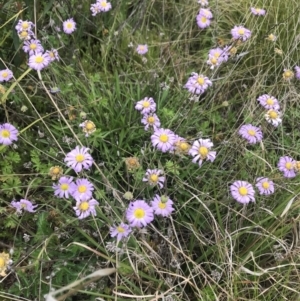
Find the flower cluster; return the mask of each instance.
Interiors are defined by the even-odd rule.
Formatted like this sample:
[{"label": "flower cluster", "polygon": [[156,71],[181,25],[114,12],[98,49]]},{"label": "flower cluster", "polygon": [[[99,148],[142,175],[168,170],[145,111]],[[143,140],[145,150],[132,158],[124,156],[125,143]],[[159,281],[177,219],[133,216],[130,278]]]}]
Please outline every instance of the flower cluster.
[{"label": "flower cluster", "polygon": [[[54,195],[59,198],[66,198],[73,197],[76,202],[76,206],[72,208],[75,210],[76,216],[80,219],[86,218],[91,215],[96,216],[96,211],[95,206],[99,204],[93,197],[94,186],[88,179],[84,178],[79,178],[75,180],[71,177],[65,176],[59,177],[58,182],[53,184],[52,188],[54,189]],[[84,147],[76,146],[76,148],[69,152],[66,156],[64,160],[67,166],[72,168],[75,172],[79,173],[83,170],[89,170],[91,167],[94,161],[90,154],[88,152],[89,148]],[[58,173],[60,169],[56,167]]]},{"label": "flower cluster", "polygon": [[229,53],[230,47],[227,46],[223,48],[223,49],[219,47],[211,49],[209,52],[208,57],[207,63],[210,67],[210,69],[213,69],[221,64],[221,63],[226,62],[228,61],[230,53],[230,51]]},{"label": "flower cluster", "polygon": [[199,28],[203,29],[209,27],[211,23],[211,19],[213,18],[213,14],[212,13],[209,9],[201,8],[197,16],[196,17],[196,21]]},{"label": "flower cluster", "polygon": [[21,40],[28,40],[34,37],[34,34],[32,30],[34,26],[34,25],[31,21],[27,21],[19,20],[17,26],[16,24],[15,28]]},{"label": "flower cluster", "polygon": [[91,9],[92,15],[92,16],[96,16],[98,14],[102,12],[106,12],[110,10],[111,10],[112,6],[110,2],[108,2],[105,0],[97,0],[96,3],[91,4],[90,11]]},{"label": "flower cluster", "polygon": [[270,95],[266,94],[259,96],[257,99],[260,104],[264,109],[268,110],[265,114],[265,118],[267,121],[269,123],[276,127],[282,122],[281,115],[282,117],[282,114],[280,110],[280,106],[278,100],[274,97]]},{"label": "flower cluster", "polygon": [[[19,20],[15,28],[18,33],[20,38],[24,41],[22,47],[23,51],[29,55],[28,63],[29,67],[35,70],[39,71],[45,68],[52,62],[56,60],[59,61],[58,51],[55,49],[44,51],[44,47],[42,45],[41,41],[36,38],[34,32],[33,34],[32,28],[34,25],[32,22]],[[65,27],[65,21],[64,23],[64,29]]]},{"label": "flower cluster", "polygon": [[[255,202],[255,191],[253,187],[249,182],[245,181],[238,180],[233,183],[230,187],[231,194],[234,199],[240,203],[244,204],[248,204],[250,202]],[[260,195],[268,195],[273,194],[275,190],[273,181],[265,177],[259,177],[256,179],[256,183],[255,185],[257,188]]]},{"label": "flower cluster", "polygon": [[[118,241],[128,236],[132,231],[133,227],[141,228],[146,226],[154,220],[154,216],[156,215],[164,217],[169,217],[174,210],[173,206],[173,202],[168,196],[155,194],[149,205],[145,200],[140,199],[130,202],[125,215],[129,225],[122,222],[118,225],[114,225],[110,227],[110,231],[111,237],[117,237]],[[158,169],[148,169],[142,181],[147,182],[151,186],[158,186],[163,189],[163,184],[165,180],[165,177],[160,175],[164,172]]]}]

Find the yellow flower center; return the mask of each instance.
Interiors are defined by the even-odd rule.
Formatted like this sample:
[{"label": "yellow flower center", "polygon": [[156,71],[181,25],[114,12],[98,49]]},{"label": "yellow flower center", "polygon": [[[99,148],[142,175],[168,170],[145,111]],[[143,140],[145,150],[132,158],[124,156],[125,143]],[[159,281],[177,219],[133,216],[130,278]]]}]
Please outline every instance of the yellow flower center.
[{"label": "yellow flower center", "polygon": [[210,59],[212,60],[210,60],[212,64],[216,64],[218,60],[214,57],[212,58]]},{"label": "yellow flower center", "polygon": [[60,188],[62,188],[60,189],[64,191],[68,190],[69,186],[68,184],[64,183],[65,184],[61,184]]},{"label": "yellow flower center", "polygon": [[10,136],[10,132],[7,130],[2,130],[1,132],[1,136],[4,138],[9,138]]},{"label": "yellow flower center", "polygon": [[293,168],[293,164],[291,162],[287,162],[285,165],[285,167],[289,170],[291,170]]},{"label": "yellow flower center", "polygon": [[158,180],[158,175],[156,174],[152,174],[151,173],[150,178],[151,181],[156,183]]},{"label": "yellow flower center", "polygon": [[199,85],[203,85],[205,81],[203,77],[198,77],[197,82]]},{"label": "yellow flower center", "polygon": [[185,151],[189,149],[190,145],[186,142],[181,142],[180,141],[179,146],[182,151]]},{"label": "yellow flower center", "polygon": [[242,28],[241,27],[238,31],[239,36],[240,35],[244,35],[245,34],[245,30]]},{"label": "yellow flower center", "polygon": [[159,208],[161,209],[165,209],[166,207],[166,203],[159,202],[158,205]]},{"label": "yellow flower center", "polygon": [[278,116],[277,112],[273,111],[271,111],[270,110],[269,115],[271,119],[276,119]]},{"label": "yellow flower center", "polygon": [[86,202],[82,202],[79,206],[79,208],[81,211],[85,211],[89,209],[89,203],[85,201]]},{"label": "yellow flower center", "polygon": [[125,229],[123,227],[119,226],[119,228],[118,226],[116,230],[120,233],[124,233],[125,231]]},{"label": "yellow flower center", "polygon": [[148,108],[150,106],[150,102],[148,101],[143,101],[142,105],[143,105],[144,108]]},{"label": "yellow flower center", "polygon": [[269,40],[274,41],[275,40],[275,36],[272,34],[271,33],[268,37]]},{"label": "yellow flower center", "polygon": [[248,192],[247,188],[242,186],[242,188],[241,186],[238,190],[240,194],[240,195],[244,196],[248,194]]},{"label": "yellow flower center", "polygon": [[72,29],[73,27],[73,23],[69,22],[66,24],[66,26],[68,29]]},{"label": "yellow flower center", "polygon": [[248,130],[248,134],[252,136],[255,136],[256,134],[255,130],[251,129],[253,130],[249,129],[251,130]]},{"label": "yellow flower center", "polygon": [[207,20],[207,18],[203,16],[201,18],[201,22],[205,23]]},{"label": "yellow flower center", "polygon": [[39,63],[37,64],[43,63],[44,59],[42,56],[37,56],[35,59],[35,63]]},{"label": "yellow flower center", "polygon": [[75,160],[80,163],[84,161],[85,158],[83,154],[79,154],[75,156]]},{"label": "yellow flower center", "polygon": [[1,73],[2,77],[6,78],[8,76],[8,72],[6,71],[4,71]]},{"label": "yellow flower center", "polygon": [[153,116],[149,116],[151,117],[148,117],[147,121],[149,122],[147,123],[153,124],[155,122],[155,118]]},{"label": "yellow flower center", "polygon": [[55,167],[51,169],[52,174],[55,174],[56,175],[60,173],[60,168],[59,167]]},{"label": "yellow flower center", "polygon": [[161,136],[160,134],[159,140],[164,143],[166,143],[169,139],[168,135],[164,134],[162,134]]},{"label": "yellow flower center", "polygon": [[104,7],[104,9],[107,5],[107,2],[106,1],[102,1],[101,3],[100,1],[100,6]]},{"label": "yellow flower center", "polygon": [[220,53],[219,52],[215,52],[214,57],[218,59],[220,57]]},{"label": "yellow flower center", "polygon": [[21,38],[27,38],[28,36],[28,32],[27,31],[23,31],[19,34]]},{"label": "yellow flower center", "polygon": [[32,50],[35,50],[37,48],[37,44],[30,44],[29,48]]},{"label": "yellow flower center", "polygon": [[88,121],[85,126],[86,129],[89,130],[93,130],[95,128],[95,124],[93,122],[89,121]]},{"label": "yellow flower center", "polygon": [[207,156],[209,151],[207,147],[201,146],[198,151],[202,158],[206,158],[206,156]]},{"label": "yellow flower center", "polygon": [[4,267],[5,267],[6,262],[1,256],[0,258],[0,269]]},{"label": "yellow flower center", "polygon": [[274,100],[270,98],[268,98],[266,102],[268,105],[273,105],[274,104]]},{"label": "yellow flower center", "polygon": [[51,58],[54,58],[55,56],[53,52],[51,51],[48,53]]},{"label": "yellow flower center", "polygon": [[286,70],[283,74],[283,76],[285,79],[289,79],[293,77],[294,73],[290,70]]},{"label": "yellow flower center", "polygon": [[262,187],[265,189],[268,189],[270,185],[269,182],[266,181],[262,183]]},{"label": "yellow flower center", "polygon": [[140,208],[137,208],[134,212],[134,217],[138,219],[142,219],[145,215],[145,210]]},{"label": "yellow flower center", "polygon": [[23,30],[24,29],[25,30],[29,28],[29,23],[25,21],[26,22],[23,22],[21,26]]},{"label": "yellow flower center", "polygon": [[78,192],[81,193],[83,193],[87,191],[87,187],[84,185],[80,185],[78,188]]},{"label": "yellow flower center", "polygon": [[258,13],[260,13],[261,9],[257,8],[254,10]]}]

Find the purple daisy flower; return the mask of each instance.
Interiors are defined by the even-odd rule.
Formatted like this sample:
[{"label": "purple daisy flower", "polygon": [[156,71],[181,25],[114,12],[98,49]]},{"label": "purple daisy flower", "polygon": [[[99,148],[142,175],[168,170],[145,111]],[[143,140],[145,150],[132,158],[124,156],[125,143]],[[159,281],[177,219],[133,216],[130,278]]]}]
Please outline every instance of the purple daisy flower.
[{"label": "purple daisy flower", "polygon": [[255,192],[252,185],[249,183],[245,181],[235,181],[230,187],[231,194],[234,199],[240,203],[245,204],[246,204],[252,201],[253,202],[255,202],[255,200],[254,196]]},{"label": "purple daisy flower", "polygon": [[48,56],[44,53],[35,53],[35,54],[30,56],[29,58],[29,62],[28,63],[29,67],[35,70],[39,70],[39,71],[43,69],[49,65],[50,61]]},{"label": "purple daisy flower", "polygon": [[228,60],[229,56],[229,46],[223,48],[223,49],[219,47],[215,48],[209,50],[209,56],[214,57],[220,61],[222,62],[226,62]]},{"label": "purple daisy flower", "polygon": [[153,98],[151,96],[150,98],[146,97],[145,98],[137,102],[135,106],[135,109],[139,111],[144,115],[144,114],[148,114],[152,113],[156,111],[156,103],[155,103]]},{"label": "purple daisy flower", "polygon": [[251,36],[251,31],[248,29],[242,26],[234,26],[234,27],[231,31],[232,36],[234,40],[240,40],[244,41],[248,40]]},{"label": "purple daisy flower", "polygon": [[13,72],[9,69],[3,69],[5,70],[0,70],[0,82],[9,81],[13,76]]},{"label": "purple daisy flower", "polygon": [[245,139],[251,144],[255,144],[261,141],[262,141],[263,135],[263,134],[260,128],[258,127],[256,127],[250,124],[242,125],[238,133],[241,136]]},{"label": "purple daisy flower", "polygon": [[211,49],[209,52],[209,57],[207,61],[207,64],[211,66],[210,68],[213,69],[218,66],[223,62],[225,62],[228,60],[229,56],[228,49],[224,49],[217,47],[218,48]]},{"label": "purple daisy flower", "polygon": [[210,139],[200,139],[195,141],[189,151],[189,154],[194,157],[192,161],[193,163],[197,163],[197,160],[200,167],[205,159],[210,161],[211,162],[215,161],[216,155],[216,151],[212,151],[210,150],[213,146],[213,144]]},{"label": "purple daisy flower", "polygon": [[284,157],[280,157],[278,164],[278,168],[282,173],[283,171],[283,176],[287,178],[292,178],[296,176],[296,172],[295,169],[296,165],[296,161],[292,158],[288,156],[282,156]]},{"label": "purple daisy flower", "polygon": [[16,24],[15,28],[17,31],[19,33],[23,31],[30,31],[34,25],[31,21],[27,21],[19,20],[17,26]]},{"label": "purple daisy flower", "polygon": [[208,77],[206,77],[203,75],[198,75],[197,73],[193,72],[189,78],[187,82],[184,87],[184,88],[188,89],[189,92],[192,93],[199,95],[205,92],[209,86],[212,86],[212,82],[210,81]]},{"label": "purple daisy flower", "polygon": [[203,15],[198,14],[196,17],[196,21],[199,28],[203,29],[209,27],[211,23],[211,20]]},{"label": "purple daisy flower", "polygon": [[138,45],[136,49],[137,53],[141,55],[143,55],[147,53],[148,52],[148,48],[147,44],[143,45]]},{"label": "purple daisy flower", "polygon": [[100,9],[102,12],[106,12],[110,10],[112,7],[111,3],[106,1],[107,0],[97,0],[97,4],[99,5]]},{"label": "purple daisy flower", "polygon": [[29,54],[30,55],[34,55],[36,53],[42,53],[44,50],[43,46],[42,46],[40,41],[36,39],[30,39],[32,40],[25,41],[22,48],[24,52]]},{"label": "purple daisy flower", "polygon": [[200,4],[202,6],[207,6],[209,4],[208,1],[209,0],[198,0],[198,4]]},{"label": "purple daisy flower", "polygon": [[144,129],[147,131],[148,131],[149,127],[154,128],[152,129],[157,130],[160,126],[161,125],[160,121],[158,117],[155,113],[152,113],[148,114],[144,114],[142,119],[141,122],[141,123],[145,125]]},{"label": "purple daisy flower", "polygon": [[271,110],[269,109],[279,110],[280,108],[280,106],[278,100],[274,97],[267,94],[266,94],[259,96],[257,99],[262,106],[266,109]]},{"label": "purple daisy flower", "polygon": [[117,237],[117,241],[119,241],[128,236],[132,231],[131,227],[128,225],[122,222],[120,225],[116,226],[115,225],[111,227],[110,228],[110,233],[111,237]]},{"label": "purple daisy flower", "polygon": [[14,126],[9,123],[5,123],[5,124],[0,125],[0,144],[7,145],[9,145],[13,143],[13,141],[17,141],[18,139],[18,131]]},{"label": "purple daisy flower", "polygon": [[163,173],[163,171],[158,169],[152,169],[154,170],[148,169],[147,170],[143,179],[143,182],[147,182],[152,186],[159,185],[160,188],[163,188],[163,184],[165,181],[165,177],[160,175],[164,174]]},{"label": "purple daisy flower", "polygon": [[135,201],[130,203],[128,208],[126,212],[126,218],[129,222],[131,227],[138,227],[140,228],[152,222],[154,218],[153,209],[143,200],[137,200]]},{"label": "purple daisy flower", "polygon": [[266,10],[258,8],[251,7],[251,11],[253,15],[264,16],[266,14]]},{"label": "purple daisy flower", "polygon": [[274,192],[274,185],[273,181],[272,181],[267,178],[263,177],[258,177],[256,181],[256,185],[255,185],[258,189],[260,194],[262,195],[266,195],[273,194]]},{"label": "purple daisy flower", "polygon": [[91,167],[93,163],[93,159],[89,153],[88,154],[89,148],[84,147],[76,146],[77,147],[67,154],[65,159],[64,160],[67,166],[73,168],[75,172],[79,172],[83,169],[89,170]]},{"label": "purple daisy flower", "polygon": [[13,201],[12,200],[11,204],[17,211],[17,213],[22,213],[22,210],[33,213],[36,211],[34,209],[39,205],[33,205],[31,201],[25,199],[21,199],[19,202]]},{"label": "purple daisy flower", "polygon": [[70,193],[75,200],[78,201],[84,200],[88,200],[92,198],[92,193],[94,189],[94,187],[92,183],[86,179],[85,178],[83,179],[77,179],[75,182],[71,183]]},{"label": "purple daisy flower", "polygon": [[269,109],[265,115],[265,119],[268,120],[266,121],[276,127],[281,123],[282,123],[282,119],[281,118],[282,114],[279,110],[271,109],[270,111]]},{"label": "purple daisy flower", "polygon": [[83,219],[91,215],[96,216],[96,210],[95,206],[100,204],[94,199],[85,199],[80,201],[77,200],[76,205],[76,206],[72,208],[74,209],[78,218],[79,219]]},{"label": "purple daisy flower", "polygon": [[73,181],[73,177],[61,177],[58,182],[57,184],[53,184],[54,194],[56,196],[60,198],[69,198],[69,195],[71,195],[71,190]]},{"label": "purple daisy flower", "polygon": [[47,50],[46,53],[45,53],[48,58],[50,62],[52,62],[56,60],[59,61],[59,57],[58,52],[56,49],[50,49],[52,50]]},{"label": "purple daisy flower", "polygon": [[102,6],[101,8],[100,3],[97,2],[93,4],[92,3],[90,9],[92,13],[92,16],[95,16],[101,12],[102,12]]},{"label": "purple daisy flower", "polygon": [[200,8],[198,16],[199,15],[206,17],[207,19],[211,19],[213,18],[213,14],[212,13],[209,9],[201,8]]},{"label": "purple daisy flower", "polygon": [[76,29],[76,22],[72,19],[74,18],[70,18],[63,22],[63,31],[67,34],[72,34]]},{"label": "purple daisy flower", "polygon": [[153,209],[154,213],[154,214],[164,216],[162,217],[167,217],[171,215],[171,214],[174,210],[173,206],[173,202],[169,197],[165,196],[160,196],[156,194],[151,202],[151,205]]},{"label": "purple daisy flower", "polygon": [[160,128],[160,129],[155,130],[153,134],[151,136],[151,140],[153,147],[154,147],[162,151],[162,152],[166,152],[174,150],[174,145],[176,141],[175,138],[176,138],[174,133],[171,130],[167,129]]},{"label": "purple daisy flower", "polygon": [[31,39],[35,39],[35,33],[34,35],[33,31],[29,30],[30,31],[24,31],[18,32],[19,37],[21,40],[25,40],[26,41]]},{"label": "purple daisy flower", "polygon": [[295,66],[294,70],[295,68],[295,75],[296,79],[300,80],[300,67],[299,66]]}]

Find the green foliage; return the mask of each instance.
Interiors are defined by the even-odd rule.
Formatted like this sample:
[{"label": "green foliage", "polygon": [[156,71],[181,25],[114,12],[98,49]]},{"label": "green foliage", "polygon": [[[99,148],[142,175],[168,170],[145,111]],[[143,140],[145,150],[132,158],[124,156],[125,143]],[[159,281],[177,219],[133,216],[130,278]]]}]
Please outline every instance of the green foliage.
[{"label": "green foliage", "polygon": [[[284,81],[282,77],[283,70],[299,64],[299,52],[297,48],[299,25],[297,3],[276,0],[271,3],[258,1],[255,5],[268,9],[266,17],[250,15],[251,1],[209,1],[214,16],[212,26],[200,31],[194,19],[200,8],[197,1],[113,1],[111,11],[91,17],[90,1],[26,1],[0,1],[0,43],[1,51],[0,69],[11,68],[16,79],[26,73],[28,56],[22,51],[22,42],[14,29],[19,19],[36,21],[37,34],[45,49],[58,48],[60,59],[38,73],[32,70],[14,86],[0,110],[1,121],[15,124],[19,131],[19,139],[11,146],[0,146],[0,216],[0,253],[13,248],[13,268],[0,284],[0,299],[18,298],[41,299],[53,288],[58,289],[99,269],[110,267],[118,267],[117,275],[107,276],[76,288],[65,300],[117,300],[157,298],[180,300],[276,300],[279,294],[290,300],[298,299],[298,250],[299,191],[298,178],[286,179],[276,170],[279,157],[287,155],[299,160],[299,85],[296,80]],[[135,110],[135,103],[144,97],[154,97],[162,128],[169,128],[192,144],[198,138],[211,138],[218,156],[214,162],[204,162],[201,167],[191,162],[191,156],[155,151],[151,143],[152,130],[144,131],[139,112]],[[130,191],[134,198],[150,201],[155,194],[168,195],[174,202],[175,210],[170,218],[156,216],[154,222],[145,229],[134,229],[129,239],[117,243],[110,235],[110,227],[126,220],[125,212],[130,201],[122,196]],[[99,203],[96,216],[79,220],[74,211],[75,199],[54,197],[52,185],[58,181],[50,178],[49,169],[53,166],[62,166],[64,176],[89,179],[95,186],[93,196]],[[256,195],[256,202],[243,206],[232,199],[228,186],[236,180],[244,180],[254,184],[259,176],[269,177],[275,184],[275,194],[268,196]],[[95,163],[91,170],[77,174],[65,165],[64,156],[78,145],[88,146]],[[257,104],[257,96],[267,93],[278,98],[283,112],[283,124],[276,129],[264,120],[265,110]],[[237,55],[212,71],[206,64],[208,50],[219,44],[237,46]],[[183,88],[191,72],[201,73],[213,80],[213,86],[196,99]],[[247,145],[237,134],[240,125],[248,123],[260,126],[265,136],[261,144]],[[161,168],[167,178],[163,188],[150,186],[142,180],[148,168]],[[244,43],[231,42],[230,30],[238,23],[252,30],[251,40]],[[24,212],[20,214],[10,205],[11,200],[27,199],[38,205],[36,213]],[[77,23],[77,30],[70,36],[55,28],[71,16]],[[87,137],[79,125],[86,119],[95,122],[96,130]],[[132,171],[126,169],[124,158],[139,157],[140,167]],[[144,57],[136,54],[136,45],[148,43],[149,51]],[[274,43],[266,39],[271,32],[278,37]],[[8,90],[14,80],[1,83]],[[48,93],[52,87],[59,87],[59,93]]]}]

